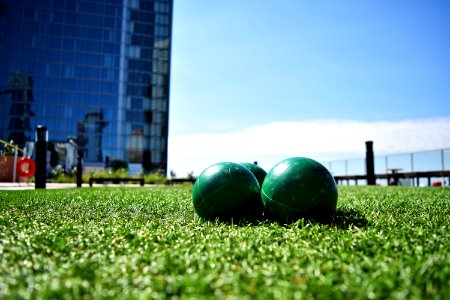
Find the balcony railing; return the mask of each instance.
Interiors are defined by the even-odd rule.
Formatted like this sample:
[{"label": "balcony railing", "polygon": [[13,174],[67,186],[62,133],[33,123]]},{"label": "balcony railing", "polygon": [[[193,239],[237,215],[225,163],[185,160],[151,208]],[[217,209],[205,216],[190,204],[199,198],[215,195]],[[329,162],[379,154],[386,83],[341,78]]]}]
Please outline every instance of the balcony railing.
[{"label": "balcony railing", "polygon": [[[450,179],[450,148],[442,149],[404,153],[383,155],[374,157],[374,164],[376,183],[380,185],[386,185],[395,183],[399,185],[417,186],[438,185],[449,185]],[[367,184],[366,163],[365,157],[364,158],[350,159],[325,162],[324,164],[330,171],[336,179],[338,183],[350,185],[359,184]]]}]

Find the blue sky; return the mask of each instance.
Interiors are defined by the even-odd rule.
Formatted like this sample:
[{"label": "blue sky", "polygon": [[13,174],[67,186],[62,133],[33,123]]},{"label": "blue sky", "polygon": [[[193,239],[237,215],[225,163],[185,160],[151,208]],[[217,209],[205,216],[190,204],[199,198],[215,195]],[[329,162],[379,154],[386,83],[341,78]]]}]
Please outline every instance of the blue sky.
[{"label": "blue sky", "polygon": [[[169,167],[182,177],[189,169],[197,174],[214,162],[225,161],[259,160],[268,169],[279,160],[291,156],[309,156],[323,161],[343,158],[347,155],[364,155],[364,140],[374,139],[374,148],[380,152],[419,150],[450,146],[450,47],[450,1],[311,1],[295,0],[277,1],[237,0],[221,1],[199,0],[175,0],[174,6],[169,143]],[[296,134],[295,130],[309,130],[309,134],[297,135],[298,143],[293,143]],[[393,139],[385,138],[382,132],[396,133]],[[333,146],[318,140],[333,140]],[[275,140],[278,145],[265,146]],[[396,139],[405,141],[395,146]],[[435,129],[431,137],[426,134]]]}]

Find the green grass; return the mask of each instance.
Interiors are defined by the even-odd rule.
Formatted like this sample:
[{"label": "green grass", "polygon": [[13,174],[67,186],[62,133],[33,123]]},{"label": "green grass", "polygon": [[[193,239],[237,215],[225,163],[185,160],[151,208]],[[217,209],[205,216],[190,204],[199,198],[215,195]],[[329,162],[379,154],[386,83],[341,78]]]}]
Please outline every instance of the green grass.
[{"label": "green grass", "polygon": [[0,191],[0,298],[67,299],[185,298],[312,299],[448,299],[450,290],[450,188],[339,187],[338,215],[329,225],[302,220],[289,224],[281,224],[271,221],[230,223],[202,221],[195,215],[191,202],[191,187],[161,187],[137,188],[91,188],[60,190]]}]

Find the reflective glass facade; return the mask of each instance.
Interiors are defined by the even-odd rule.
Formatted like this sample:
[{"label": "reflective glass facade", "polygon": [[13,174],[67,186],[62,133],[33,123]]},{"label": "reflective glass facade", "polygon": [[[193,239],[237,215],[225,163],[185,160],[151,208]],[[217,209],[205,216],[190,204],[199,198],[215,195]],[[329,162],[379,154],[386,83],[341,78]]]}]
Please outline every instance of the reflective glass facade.
[{"label": "reflective glass facade", "polygon": [[146,171],[167,170],[167,148],[172,14],[173,0],[0,0],[0,139],[12,140],[23,146],[26,141],[34,140],[34,127],[39,124],[47,126],[49,131],[49,141],[62,142],[74,136],[83,150],[85,164],[103,164],[106,157],[143,165]]}]

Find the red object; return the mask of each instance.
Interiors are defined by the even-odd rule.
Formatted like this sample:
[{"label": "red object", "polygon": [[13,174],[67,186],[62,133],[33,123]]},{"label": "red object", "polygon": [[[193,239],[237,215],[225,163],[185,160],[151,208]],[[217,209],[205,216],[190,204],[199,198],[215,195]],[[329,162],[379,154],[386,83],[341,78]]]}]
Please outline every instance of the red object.
[{"label": "red object", "polygon": [[432,186],[435,187],[442,186],[442,182],[438,181],[434,182],[433,181]]},{"label": "red object", "polygon": [[35,163],[32,159],[28,158],[26,158],[19,160],[17,163],[17,169],[16,171],[19,176],[28,177],[34,175],[35,171]]}]

